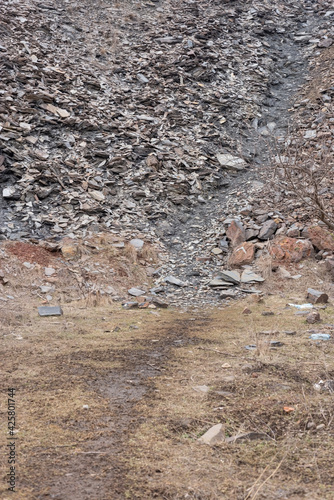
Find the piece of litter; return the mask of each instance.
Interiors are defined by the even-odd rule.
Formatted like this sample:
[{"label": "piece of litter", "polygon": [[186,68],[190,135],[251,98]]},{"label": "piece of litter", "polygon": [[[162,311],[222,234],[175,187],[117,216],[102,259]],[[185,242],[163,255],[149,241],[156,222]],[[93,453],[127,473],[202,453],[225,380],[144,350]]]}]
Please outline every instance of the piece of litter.
[{"label": "piece of litter", "polygon": [[42,306],[38,307],[38,312],[40,316],[60,316],[64,313],[63,312],[60,306]]},{"label": "piece of litter", "polygon": [[313,308],[313,304],[309,303],[301,304],[301,305],[289,303],[288,306],[297,308],[298,309],[304,310],[305,309],[311,309]]},{"label": "piece of litter", "polygon": [[330,340],[331,336],[330,334],[317,333],[315,334],[311,334],[309,338],[313,340]]}]

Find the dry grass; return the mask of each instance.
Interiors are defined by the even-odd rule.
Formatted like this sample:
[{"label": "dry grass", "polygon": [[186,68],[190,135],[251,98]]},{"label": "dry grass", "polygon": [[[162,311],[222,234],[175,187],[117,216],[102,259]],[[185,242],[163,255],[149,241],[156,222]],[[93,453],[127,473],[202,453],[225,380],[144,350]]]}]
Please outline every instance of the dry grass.
[{"label": "dry grass", "polygon": [[[1,304],[1,332],[3,339],[1,377],[4,385],[17,387],[18,448],[20,457],[19,499],[26,500],[51,497],[78,500],[98,497],[105,500],[130,498],[272,500],[280,498],[323,500],[331,500],[333,488],[333,395],[328,392],[318,393],[312,387],[318,380],[334,379],[334,341],[318,343],[310,342],[306,320],[285,307],[288,302],[303,303],[307,286],[324,278],[313,261],[303,263],[303,277],[298,281],[278,279],[274,272],[263,286],[264,297],[256,301],[251,297],[220,310],[183,313],[173,310],[123,310],[95,289],[79,301],[63,302],[64,317],[41,318],[36,313],[42,299],[37,295],[26,296],[30,286],[38,286],[43,279],[43,268],[19,272],[22,264],[5,258],[2,267],[14,265],[10,285],[1,286],[1,295],[12,293],[12,285],[17,295],[14,300]],[[108,254],[111,241],[96,242],[79,261],[67,263],[83,279],[85,268],[95,261],[109,266],[127,265],[132,271],[127,283],[144,268],[130,261],[119,248],[113,261]],[[263,432],[271,439],[219,444],[212,448],[198,443],[198,439],[210,426],[223,422],[226,436],[251,431]],[[66,265],[60,278],[64,287],[64,298],[70,293],[78,295],[79,285]],[[324,325],[333,323],[333,306],[320,311],[323,323],[310,327],[333,333],[333,329]],[[1,433],[6,436],[6,399],[1,399]],[[269,349],[269,340],[280,340],[284,345],[276,349]],[[193,386],[208,385],[208,393],[195,392]],[[245,305],[252,311],[250,315],[242,315]],[[256,343],[257,349],[249,351],[244,347]],[[7,498],[5,481],[0,496]],[[1,474],[6,475],[6,462],[2,462]],[[295,336],[285,335],[284,330],[296,331]],[[321,286],[330,293],[330,285],[325,282]],[[289,414],[284,411],[285,406],[294,408]],[[293,273],[299,270],[292,265],[288,268]],[[270,310],[274,316],[262,316]]]},{"label": "dry grass", "polygon": [[[137,487],[129,491],[129,498],[141,498],[140,493],[147,498],[186,498],[220,499],[279,498],[280,491],[290,498],[330,499],[332,494],[332,468],[334,464],[330,450],[334,440],[332,397],[329,393],[317,394],[311,386],[322,377],[330,378],[334,376],[333,342],[316,346],[308,340],[304,320],[285,310],[285,301],[276,298],[266,303],[275,312],[275,316],[262,317],[260,313],[267,308],[263,304],[251,305],[253,314],[245,319],[240,313],[243,305],[239,304],[224,311],[213,314],[205,327],[198,316],[193,322],[187,318],[180,328],[189,338],[188,344],[175,349],[168,371],[156,381],[154,403],[143,401],[138,410],[146,415],[146,420],[133,435],[130,479],[137,480]],[[226,436],[249,431],[265,432],[271,441],[251,441],[233,444],[222,444],[212,448],[198,444],[197,438],[215,423],[224,423]],[[269,350],[268,341],[273,338],[284,342],[284,347]],[[208,394],[195,393],[193,386],[206,385],[211,389]],[[333,308],[324,313],[324,322],[333,320]],[[256,343],[259,349],[247,352],[244,345]],[[283,330],[297,330],[294,337],[282,334]],[[294,407],[294,412],[284,413],[284,406]],[[263,336],[262,331],[277,332]],[[323,424],[323,428],[316,431],[316,426]],[[219,390],[230,395],[220,395]],[[314,427],[307,427],[313,421]]]}]

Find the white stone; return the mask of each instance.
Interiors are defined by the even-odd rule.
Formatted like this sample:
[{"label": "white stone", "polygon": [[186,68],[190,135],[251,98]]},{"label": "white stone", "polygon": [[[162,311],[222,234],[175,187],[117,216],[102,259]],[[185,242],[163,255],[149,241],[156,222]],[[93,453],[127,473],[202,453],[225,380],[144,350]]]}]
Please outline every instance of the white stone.
[{"label": "white stone", "polygon": [[8,187],[3,189],[3,198],[10,198],[14,195],[16,191],[15,187],[11,186]]},{"label": "white stone", "polygon": [[230,154],[220,154],[219,152],[216,156],[220,164],[224,167],[229,168],[235,170],[241,170],[245,168],[246,167],[246,163],[242,158],[236,157]]},{"label": "white stone", "polygon": [[93,190],[89,192],[90,196],[97,201],[101,201],[100,202],[105,200],[105,197],[103,193],[99,191]]},{"label": "white stone", "polygon": [[51,275],[55,274],[56,270],[54,268],[50,268],[46,267],[45,270],[45,275],[48,276],[53,276]]},{"label": "white stone", "polygon": [[223,442],[225,439],[223,428],[223,424],[217,424],[212,427],[202,436],[198,439],[198,441],[209,445],[212,446],[219,443]]},{"label": "white stone", "polygon": [[141,250],[144,244],[144,241],[140,239],[134,238],[136,239],[132,239],[130,242],[131,245],[138,250]]}]

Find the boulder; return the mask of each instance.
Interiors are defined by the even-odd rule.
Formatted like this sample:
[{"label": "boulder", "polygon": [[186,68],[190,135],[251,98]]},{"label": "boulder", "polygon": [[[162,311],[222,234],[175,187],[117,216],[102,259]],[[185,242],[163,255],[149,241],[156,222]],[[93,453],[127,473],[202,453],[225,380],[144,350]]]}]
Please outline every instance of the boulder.
[{"label": "boulder", "polygon": [[245,230],[241,222],[236,220],[233,220],[230,225],[226,233],[228,238],[230,239],[232,247],[236,247],[245,241]]},{"label": "boulder", "polygon": [[235,249],[230,257],[229,262],[230,267],[240,267],[244,265],[250,264],[253,262],[255,255],[255,249],[254,245],[250,242],[244,242]]},{"label": "boulder", "polygon": [[325,228],[318,226],[313,226],[307,229],[308,236],[314,247],[318,250],[334,251],[334,234],[329,231]]},{"label": "boulder", "polygon": [[267,240],[272,238],[278,227],[276,222],[273,220],[267,220],[263,225],[258,236],[259,239],[263,240]]},{"label": "boulder", "polygon": [[270,254],[274,259],[282,261],[284,260],[288,262],[298,262],[305,258],[310,257],[313,253],[313,246],[309,240],[300,240],[288,237],[284,237],[279,239],[275,240],[269,249]]}]

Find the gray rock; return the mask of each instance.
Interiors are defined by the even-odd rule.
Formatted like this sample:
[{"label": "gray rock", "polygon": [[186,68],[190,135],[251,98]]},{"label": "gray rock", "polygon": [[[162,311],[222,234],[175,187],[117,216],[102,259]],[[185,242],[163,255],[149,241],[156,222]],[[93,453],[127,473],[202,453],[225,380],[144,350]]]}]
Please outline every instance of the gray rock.
[{"label": "gray rock", "polygon": [[161,43],[173,44],[182,42],[182,38],[176,38],[169,36],[164,37],[158,38],[155,40]]},{"label": "gray rock", "polygon": [[165,300],[164,300],[159,297],[152,297],[151,301],[156,307],[161,308],[167,308],[169,307],[169,303]]},{"label": "gray rock", "polygon": [[154,294],[161,293],[165,292],[165,287],[161,286],[157,286],[155,287],[154,287],[150,289],[150,293]]},{"label": "gray rock", "polygon": [[326,38],[322,40],[318,43],[318,47],[322,48],[326,48],[330,47],[333,43],[333,39],[331,38]]},{"label": "gray rock", "polygon": [[182,281],[181,280],[170,275],[165,278],[165,282],[180,287],[184,287],[188,285]]},{"label": "gray rock", "polygon": [[139,303],[137,302],[125,302],[127,303],[123,303],[122,306],[124,309],[128,309],[137,308],[139,307]]},{"label": "gray rock", "polygon": [[223,253],[223,250],[220,248],[216,247],[211,250],[211,252],[215,255],[219,255]]},{"label": "gray rock", "polygon": [[14,186],[10,186],[8,187],[3,189],[2,195],[3,193],[3,198],[5,198],[9,199],[15,197],[16,192],[16,188]]},{"label": "gray rock", "polygon": [[212,427],[202,436],[198,439],[199,442],[207,444],[211,446],[223,442],[225,439],[224,432],[224,428],[223,424],[217,424]]},{"label": "gray rock", "polygon": [[63,312],[60,306],[42,306],[38,307],[38,314],[41,316],[59,316],[63,315]]},{"label": "gray rock", "polygon": [[241,279],[241,283],[250,283],[261,282],[266,281],[262,277],[250,270],[245,270],[242,274]]},{"label": "gray rock", "polygon": [[267,220],[262,227],[258,236],[259,239],[263,240],[267,240],[272,238],[274,234],[278,227],[275,221],[273,220]]},{"label": "gray rock", "polygon": [[240,210],[240,214],[245,215],[243,216],[247,216],[251,214],[253,209],[254,208],[250,205],[248,205],[246,206]]},{"label": "gray rock", "polygon": [[226,237],[224,238],[219,241],[219,245],[222,250],[224,253],[228,252],[229,244],[226,238]]},{"label": "gray rock", "polygon": [[252,240],[258,237],[259,233],[259,231],[255,229],[249,228],[250,229],[246,229],[245,234],[245,240],[248,241]]},{"label": "gray rock", "polygon": [[45,270],[45,275],[49,277],[56,273],[56,270],[53,268],[46,267]]},{"label": "gray rock", "polygon": [[307,130],[304,135],[304,138],[307,139],[311,139],[316,137],[317,135],[317,134],[316,130]]},{"label": "gray rock", "polygon": [[144,245],[144,241],[140,239],[133,239],[130,241],[130,245],[131,245],[138,250],[140,250],[142,249]]},{"label": "gray rock", "polygon": [[198,386],[194,386],[193,388],[196,392],[207,393],[211,390],[210,389],[207,385],[202,385]]},{"label": "gray rock", "polygon": [[240,273],[237,271],[223,271],[220,273],[220,277],[221,279],[234,284],[239,284],[240,282]]},{"label": "gray rock", "polygon": [[134,287],[130,289],[129,288],[128,293],[129,295],[136,296],[136,297],[139,296],[144,295],[146,292],[140,289]]},{"label": "gray rock", "polygon": [[265,222],[269,219],[269,215],[267,214],[261,214],[263,215],[259,215],[256,219],[256,222],[259,224],[263,224]]},{"label": "gray rock", "polygon": [[232,286],[233,286],[234,283],[226,281],[225,280],[220,278],[221,277],[216,277],[210,281],[208,285],[211,287],[222,287],[226,288]]},{"label": "gray rock", "polygon": [[288,230],[286,234],[287,234],[288,237],[295,238],[299,238],[300,236],[300,231],[301,233],[300,227],[295,224],[293,224]]},{"label": "gray rock", "polygon": [[146,78],[143,74],[139,73],[137,75],[137,79],[140,80],[138,81],[144,84],[148,83],[149,82],[148,78]]},{"label": "gray rock", "polygon": [[45,294],[48,293],[54,292],[54,289],[56,289],[52,286],[48,286],[42,285],[44,286],[40,286],[41,293]]},{"label": "gray rock", "polygon": [[246,166],[247,165],[245,161],[241,158],[234,156],[230,154],[222,154],[218,153],[216,156],[221,166],[228,169],[235,170],[240,171],[238,170],[243,170]]},{"label": "gray rock", "polygon": [[237,296],[236,292],[232,290],[228,291],[225,291],[221,292],[219,298],[223,300],[223,299],[232,298],[236,298]]}]

